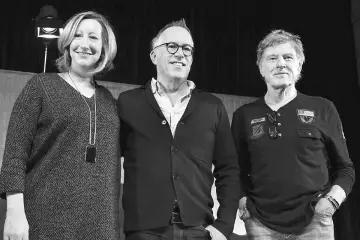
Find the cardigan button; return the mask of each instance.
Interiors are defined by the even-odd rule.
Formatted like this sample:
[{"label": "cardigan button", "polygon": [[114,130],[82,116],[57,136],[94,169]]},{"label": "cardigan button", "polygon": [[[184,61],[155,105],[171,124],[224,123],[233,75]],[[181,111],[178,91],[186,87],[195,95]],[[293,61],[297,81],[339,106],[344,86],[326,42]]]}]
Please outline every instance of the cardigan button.
[{"label": "cardigan button", "polygon": [[171,150],[174,152],[176,152],[178,149],[174,146],[172,146]]},{"label": "cardigan button", "polygon": [[162,125],[166,125],[167,121],[165,120],[163,120],[162,123]]}]

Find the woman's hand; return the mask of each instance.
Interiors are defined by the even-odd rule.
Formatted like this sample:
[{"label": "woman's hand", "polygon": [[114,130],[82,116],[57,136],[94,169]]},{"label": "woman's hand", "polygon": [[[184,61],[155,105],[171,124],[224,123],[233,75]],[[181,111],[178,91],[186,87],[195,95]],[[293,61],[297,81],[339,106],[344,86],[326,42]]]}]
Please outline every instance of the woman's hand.
[{"label": "woman's hand", "polygon": [[22,209],[7,209],[6,216],[6,218],[4,226],[4,235],[3,239],[6,240],[27,240],[29,239],[28,234],[29,236],[29,227],[27,219],[25,213]]},{"label": "woman's hand", "polygon": [[4,228],[3,240],[29,240],[29,227],[27,219],[25,213],[24,206],[23,193],[7,193],[6,197],[7,199],[7,206],[6,217],[5,221]]}]

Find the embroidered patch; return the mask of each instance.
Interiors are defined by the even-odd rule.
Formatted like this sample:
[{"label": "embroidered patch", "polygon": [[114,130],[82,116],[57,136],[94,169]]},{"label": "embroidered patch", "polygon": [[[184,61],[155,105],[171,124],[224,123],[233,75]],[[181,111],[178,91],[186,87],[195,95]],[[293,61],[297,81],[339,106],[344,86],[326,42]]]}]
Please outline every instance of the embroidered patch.
[{"label": "embroidered patch", "polygon": [[263,124],[259,124],[252,126],[252,134],[251,139],[255,139],[260,137],[261,136],[265,133],[264,130]]},{"label": "embroidered patch", "polygon": [[300,120],[302,123],[311,124],[315,119],[315,115],[314,111],[309,110],[305,109],[297,109],[297,115]]},{"label": "embroidered patch", "polygon": [[261,122],[265,122],[266,118],[265,120],[265,117],[261,118],[251,120],[251,125],[257,123]]}]

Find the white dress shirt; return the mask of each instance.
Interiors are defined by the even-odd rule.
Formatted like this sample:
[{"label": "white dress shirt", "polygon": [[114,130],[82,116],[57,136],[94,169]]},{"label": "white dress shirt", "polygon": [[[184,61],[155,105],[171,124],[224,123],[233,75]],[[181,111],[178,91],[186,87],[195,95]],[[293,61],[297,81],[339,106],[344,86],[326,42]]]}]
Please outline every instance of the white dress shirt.
[{"label": "white dress shirt", "polygon": [[152,91],[157,102],[160,108],[170,127],[173,137],[175,133],[176,127],[185,111],[186,108],[191,97],[191,93],[195,86],[194,82],[187,80],[179,89],[181,96],[180,98],[173,106],[169,98],[165,92],[162,84],[153,78],[152,77],[151,85]]}]

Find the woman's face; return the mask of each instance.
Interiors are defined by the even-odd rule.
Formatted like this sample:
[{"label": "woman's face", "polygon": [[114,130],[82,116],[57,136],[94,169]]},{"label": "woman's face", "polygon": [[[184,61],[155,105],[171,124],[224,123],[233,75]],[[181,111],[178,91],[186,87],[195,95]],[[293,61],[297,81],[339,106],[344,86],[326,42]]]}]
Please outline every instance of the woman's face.
[{"label": "woman's face", "polygon": [[81,21],[76,32],[73,40],[70,45],[71,67],[72,69],[77,68],[75,69],[91,70],[95,68],[97,63],[100,58],[102,49],[102,28],[99,22],[95,20],[91,19],[86,19]]}]

